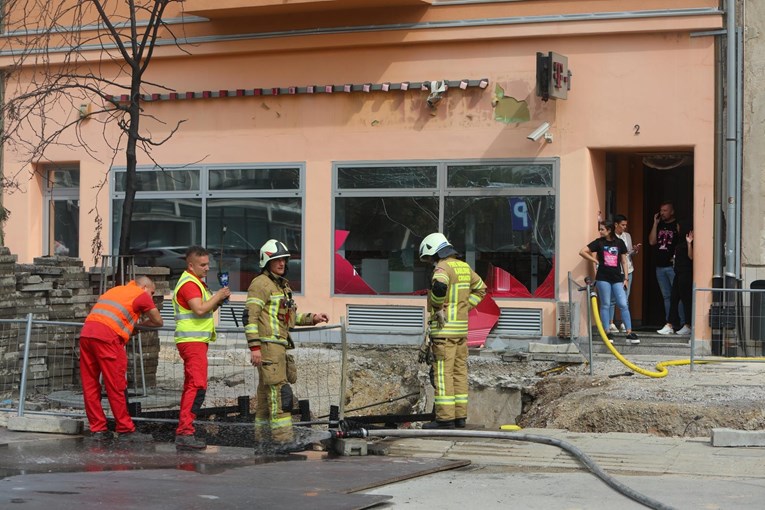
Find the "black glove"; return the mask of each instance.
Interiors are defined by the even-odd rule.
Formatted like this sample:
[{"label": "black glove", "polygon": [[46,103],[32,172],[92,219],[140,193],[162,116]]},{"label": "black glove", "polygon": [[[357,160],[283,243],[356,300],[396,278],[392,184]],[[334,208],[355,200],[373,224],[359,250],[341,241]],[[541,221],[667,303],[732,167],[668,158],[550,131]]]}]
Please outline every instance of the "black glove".
[{"label": "black glove", "polygon": [[249,312],[247,307],[245,305],[245,307],[242,313],[242,322],[243,326],[247,326],[249,322]]}]

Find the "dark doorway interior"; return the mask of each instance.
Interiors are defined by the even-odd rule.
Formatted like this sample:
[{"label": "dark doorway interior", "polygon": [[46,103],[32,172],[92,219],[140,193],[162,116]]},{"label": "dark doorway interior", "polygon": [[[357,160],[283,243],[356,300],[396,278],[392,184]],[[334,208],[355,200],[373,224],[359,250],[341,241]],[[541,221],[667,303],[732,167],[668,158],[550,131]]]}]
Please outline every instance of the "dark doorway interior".
[{"label": "dark doorway interior", "polygon": [[657,329],[665,324],[665,312],[662,298],[655,275],[655,250],[648,246],[648,235],[652,226],[653,216],[659,209],[661,202],[670,201],[674,204],[675,215],[681,225],[693,220],[694,183],[693,156],[688,153],[672,153],[641,156],[643,176],[643,207],[646,214],[643,235],[645,247],[643,254],[643,293],[642,297],[643,313],[642,327]]}]

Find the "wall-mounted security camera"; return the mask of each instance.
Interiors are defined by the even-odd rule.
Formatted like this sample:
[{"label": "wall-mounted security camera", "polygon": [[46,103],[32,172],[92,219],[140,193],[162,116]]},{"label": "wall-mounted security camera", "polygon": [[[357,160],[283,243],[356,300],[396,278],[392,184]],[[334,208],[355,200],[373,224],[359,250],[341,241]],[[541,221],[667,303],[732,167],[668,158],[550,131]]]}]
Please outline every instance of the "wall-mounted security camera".
[{"label": "wall-mounted security camera", "polygon": [[545,138],[548,142],[552,141],[552,138],[546,136],[551,126],[549,122],[544,122],[536,129],[527,136],[528,140],[537,141],[543,136],[545,136]]}]

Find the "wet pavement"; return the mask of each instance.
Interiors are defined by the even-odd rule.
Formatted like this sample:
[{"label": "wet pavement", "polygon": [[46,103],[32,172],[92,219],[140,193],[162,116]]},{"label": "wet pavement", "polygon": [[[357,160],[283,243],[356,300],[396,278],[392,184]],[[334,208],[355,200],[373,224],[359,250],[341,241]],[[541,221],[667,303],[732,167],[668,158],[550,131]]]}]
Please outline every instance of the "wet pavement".
[{"label": "wet pavement", "polygon": [[332,508],[337,509],[362,509],[377,505],[389,499],[385,494],[368,495],[357,492],[413,477],[467,465],[470,461],[382,457],[332,457],[322,451],[278,456],[256,456],[251,448],[211,446],[202,451],[178,451],[171,443],[121,444],[117,441],[98,442],[88,438],[12,432],[0,428],[0,508],[19,508],[49,510],[53,508],[141,508],[146,510],[177,508],[262,508],[279,506],[294,509]]}]

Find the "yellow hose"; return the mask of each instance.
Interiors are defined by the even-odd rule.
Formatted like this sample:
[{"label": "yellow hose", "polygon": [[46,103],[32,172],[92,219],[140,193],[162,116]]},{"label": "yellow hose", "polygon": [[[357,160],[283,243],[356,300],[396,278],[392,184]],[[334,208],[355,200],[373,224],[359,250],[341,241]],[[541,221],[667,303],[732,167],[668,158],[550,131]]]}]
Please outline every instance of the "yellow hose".
[{"label": "yellow hose", "polygon": [[[649,377],[658,378],[662,378],[668,375],[667,366],[674,366],[691,365],[691,359],[668,360],[660,362],[655,365],[657,371],[652,371],[644,369],[634,364],[625,358],[610,342],[602,324],[598,308],[597,297],[592,294],[591,299],[592,311],[597,328],[604,343],[616,358],[629,368],[638,373]],[[693,364],[703,364],[711,362],[706,360],[694,360]]]}]

